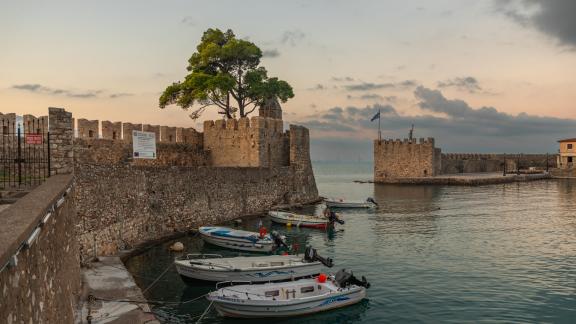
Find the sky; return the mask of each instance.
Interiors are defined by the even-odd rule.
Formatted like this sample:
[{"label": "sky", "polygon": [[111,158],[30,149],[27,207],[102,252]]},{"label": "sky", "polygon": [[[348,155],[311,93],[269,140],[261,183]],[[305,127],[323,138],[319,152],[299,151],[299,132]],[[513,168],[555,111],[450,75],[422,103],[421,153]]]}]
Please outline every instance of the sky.
[{"label": "sky", "polygon": [[48,107],[62,107],[82,118],[202,128],[202,120],[219,118],[215,109],[206,112],[199,121],[190,120],[187,112],[175,106],[158,109],[158,97],[167,85],[185,78],[187,61],[207,28],[232,29],[238,37],[252,41],[264,51],[261,64],[273,75],[293,85],[295,97],[282,105],[286,123],[302,124],[311,129],[313,160],[372,160],[372,139],[377,137],[378,123],[369,119],[381,110],[382,137],[404,139],[413,123],[416,137],[433,137],[444,152],[523,153],[557,152],[557,139],[576,136],[576,0],[420,0],[390,1],[348,0],[270,1],[263,0],[225,1],[108,1],[0,1],[0,113],[45,115]]}]

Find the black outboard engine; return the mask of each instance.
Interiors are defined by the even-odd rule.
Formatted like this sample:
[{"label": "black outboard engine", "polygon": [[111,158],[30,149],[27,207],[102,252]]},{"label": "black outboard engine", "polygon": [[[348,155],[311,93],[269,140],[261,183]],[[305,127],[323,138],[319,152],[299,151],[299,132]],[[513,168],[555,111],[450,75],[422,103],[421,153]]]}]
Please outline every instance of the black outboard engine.
[{"label": "black outboard engine", "polygon": [[321,256],[316,252],[318,251],[310,246],[306,247],[304,258],[304,259],[309,262],[313,262],[318,261],[322,263],[324,265],[328,267],[332,267],[333,265],[333,260],[330,258],[325,258]]},{"label": "black outboard engine", "polygon": [[368,197],[366,201],[372,203],[376,206],[378,206],[378,204],[372,197]]},{"label": "black outboard engine", "polygon": [[272,231],[270,234],[272,238],[277,246],[278,247],[284,247],[288,249],[289,248],[286,242],[286,237],[282,235],[281,235],[276,231]]},{"label": "black outboard engine", "polygon": [[362,280],[358,280],[353,274],[352,272],[348,272],[344,269],[342,269],[336,273],[335,278],[336,283],[337,282],[338,286],[343,288],[347,287],[351,285],[355,285],[367,288],[371,287],[370,286],[370,282],[369,284],[364,276],[362,276]]},{"label": "black outboard engine", "polygon": [[342,225],[346,222],[345,221],[338,218],[337,214],[335,212],[331,211],[329,211],[329,215],[328,218],[330,223],[336,223],[336,222]]}]

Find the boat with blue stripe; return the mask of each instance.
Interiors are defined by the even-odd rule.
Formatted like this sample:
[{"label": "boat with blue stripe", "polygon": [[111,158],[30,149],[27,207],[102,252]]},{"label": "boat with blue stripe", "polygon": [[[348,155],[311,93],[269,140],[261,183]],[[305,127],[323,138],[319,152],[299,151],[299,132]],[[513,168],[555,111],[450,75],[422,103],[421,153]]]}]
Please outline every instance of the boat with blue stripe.
[{"label": "boat with blue stripe", "polygon": [[260,235],[259,233],[234,229],[226,227],[210,226],[204,226],[199,228],[199,233],[204,241],[211,244],[226,248],[237,250],[253,252],[270,252],[281,245],[286,246],[285,237],[275,233]]}]

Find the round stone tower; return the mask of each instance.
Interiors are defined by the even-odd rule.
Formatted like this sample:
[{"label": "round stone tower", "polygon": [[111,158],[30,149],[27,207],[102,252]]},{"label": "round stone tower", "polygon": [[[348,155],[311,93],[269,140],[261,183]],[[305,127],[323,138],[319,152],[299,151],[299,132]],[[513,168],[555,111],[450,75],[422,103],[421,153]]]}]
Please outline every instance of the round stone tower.
[{"label": "round stone tower", "polygon": [[277,98],[269,98],[271,99],[266,99],[263,104],[259,107],[259,116],[261,117],[278,119],[282,119],[282,109],[279,102],[278,102]]}]

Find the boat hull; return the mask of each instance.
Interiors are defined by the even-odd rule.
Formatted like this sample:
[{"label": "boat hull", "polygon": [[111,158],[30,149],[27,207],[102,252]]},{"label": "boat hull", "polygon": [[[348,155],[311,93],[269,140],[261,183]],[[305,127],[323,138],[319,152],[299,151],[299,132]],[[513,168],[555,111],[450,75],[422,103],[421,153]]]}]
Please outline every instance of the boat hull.
[{"label": "boat hull", "polygon": [[213,245],[235,250],[238,250],[252,252],[259,252],[266,253],[270,252],[274,249],[275,245],[273,242],[259,243],[253,243],[245,240],[226,238],[216,237],[202,233],[201,232],[201,236],[204,241]]},{"label": "boat hull", "polygon": [[207,282],[240,281],[256,283],[282,281],[296,279],[315,276],[322,272],[322,264],[319,262],[312,262],[296,266],[291,266],[268,268],[249,270],[234,269],[226,270],[202,269],[198,267],[188,266],[182,264],[176,263],[176,268],[180,276],[191,283],[195,283],[194,281]]},{"label": "boat hull", "polygon": [[375,206],[371,203],[367,202],[348,202],[330,201],[326,200],[328,201],[325,201],[326,206],[330,208],[372,208]]},{"label": "boat hull", "polygon": [[269,213],[270,218],[273,222],[286,225],[289,224],[299,227],[315,228],[320,229],[326,229],[329,223],[328,220],[322,219],[318,217],[312,217],[305,215],[300,215],[282,212],[276,212],[274,211]]},{"label": "boat hull", "polygon": [[240,318],[272,318],[287,317],[307,315],[348,306],[359,302],[366,297],[366,290],[360,287],[337,293],[329,294],[324,297],[306,301],[275,301],[275,302],[255,300],[223,300],[221,297],[211,298],[218,313],[222,316]]}]

